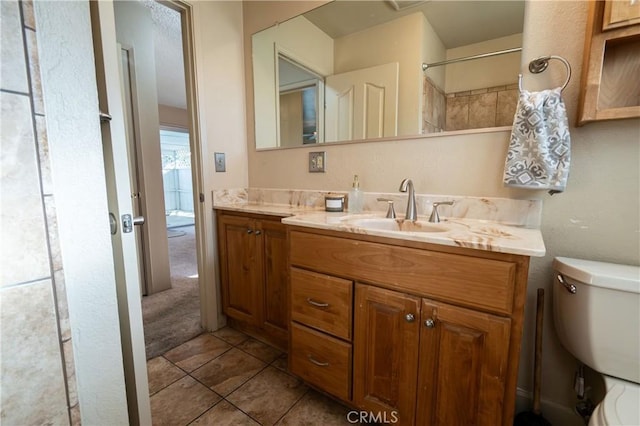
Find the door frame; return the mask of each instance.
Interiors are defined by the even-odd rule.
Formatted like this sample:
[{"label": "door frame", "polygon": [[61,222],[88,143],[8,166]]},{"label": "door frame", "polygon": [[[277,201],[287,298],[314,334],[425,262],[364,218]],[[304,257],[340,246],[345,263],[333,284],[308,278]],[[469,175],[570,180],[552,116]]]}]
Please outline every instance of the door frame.
[{"label": "door frame", "polygon": [[217,330],[219,321],[219,312],[217,300],[214,248],[207,241],[213,241],[215,236],[212,221],[207,221],[207,217],[211,217],[211,213],[207,216],[206,198],[204,193],[205,169],[203,162],[203,149],[200,130],[200,120],[198,108],[198,94],[195,53],[195,37],[193,25],[193,6],[183,0],[158,0],[159,3],[180,13],[183,50],[183,59],[185,70],[185,83],[187,103],[188,129],[190,136],[191,161],[193,187],[196,247],[200,299],[201,325],[207,331]]}]

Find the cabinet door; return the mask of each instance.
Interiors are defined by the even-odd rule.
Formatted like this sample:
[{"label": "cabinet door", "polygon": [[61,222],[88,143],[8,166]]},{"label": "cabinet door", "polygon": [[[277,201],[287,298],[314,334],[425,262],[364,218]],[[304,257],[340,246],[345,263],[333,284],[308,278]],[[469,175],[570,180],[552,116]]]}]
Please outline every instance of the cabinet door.
[{"label": "cabinet door", "polygon": [[263,262],[264,273],[262,311],[261,320],[265,329],[283,341],[287,341],[288,319],[288,303],[287,292],[288,272],[287,255],[288,249],[287,242],[286,227],[279,222],[263,221],[260,224],[264,257]]},{"label": "cabinet door", "polygon": [[390,421],[397,419],[401,425],[412,425],[414,422],[418,365],[420,299],[397,292],[364,285],[356,284],[355,334],[354,341],[354,402],[357,407],[383,417]]},{"label": "cabinet door", "polygon": [[220,249],[222,288],[223,310],[230,317],[244,321],[249,324],[258,324],[258,316],[261,276],[258,266],[259,258],[257,239],[255,235],[255,220],[238,216],[221,216],[219,225],[220,239]]},{"label": "cabinet door", "polygon": [[480,425],[495,426],[503,423],[502,415],[508,357],[510,326],[510,319],[423,299],[421,312],[420,355],[417,424],[424,425]]}]

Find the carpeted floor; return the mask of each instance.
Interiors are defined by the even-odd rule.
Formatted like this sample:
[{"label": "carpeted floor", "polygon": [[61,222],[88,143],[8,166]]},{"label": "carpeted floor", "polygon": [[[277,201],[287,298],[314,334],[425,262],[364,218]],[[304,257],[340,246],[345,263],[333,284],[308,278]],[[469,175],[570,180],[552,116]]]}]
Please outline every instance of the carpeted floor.
[{"label": "carpeted floor", "polygon": [[143,297],[142,306],[146,352],[147,359],[154,358],[202,333],[200,322],[200,304],[194,226],[188,226],[168,230],[169,253],[172,288],[168,290],[148,296]]}]

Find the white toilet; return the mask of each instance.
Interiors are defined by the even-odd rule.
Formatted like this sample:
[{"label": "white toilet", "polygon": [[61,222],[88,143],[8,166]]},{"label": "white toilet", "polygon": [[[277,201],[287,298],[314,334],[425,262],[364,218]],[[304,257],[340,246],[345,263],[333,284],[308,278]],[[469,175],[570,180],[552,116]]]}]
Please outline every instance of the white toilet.
[{"label": "white toilet", "polygon": [[579,360],[604,376],[607,394],[596,408],[589,422],[589,426],[611,425],[640,425],[640,267],[558,257],[554,261],[553,307],[555,327],[563,346]]}]

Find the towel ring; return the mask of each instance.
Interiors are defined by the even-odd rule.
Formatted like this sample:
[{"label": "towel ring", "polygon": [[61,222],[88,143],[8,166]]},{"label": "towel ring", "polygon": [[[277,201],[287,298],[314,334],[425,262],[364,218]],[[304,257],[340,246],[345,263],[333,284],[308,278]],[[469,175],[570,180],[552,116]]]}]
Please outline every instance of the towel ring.
[{"label": "towel ring", "polygon": [[[571,78],[571,67],[569,63],[565,58],[559,56],[552,55],[548,56],[540,57],[535,59],[530,62],[528,68],[531,73],[537,74],[541,73],[547,69],[550,59],[556,59],[560,61],[565,65],[567,73],[567,77],[564,83],[561,88],[561,92],[566,88]],[[523,74],[519,74],[518,84],[520,92],[523,92],[522,83]]]}]

